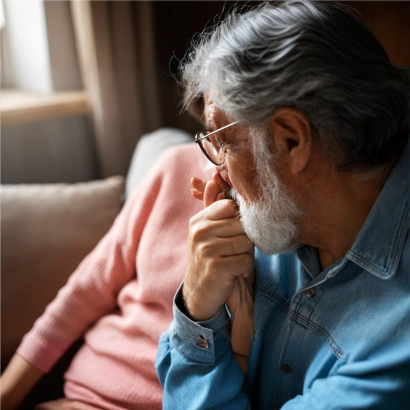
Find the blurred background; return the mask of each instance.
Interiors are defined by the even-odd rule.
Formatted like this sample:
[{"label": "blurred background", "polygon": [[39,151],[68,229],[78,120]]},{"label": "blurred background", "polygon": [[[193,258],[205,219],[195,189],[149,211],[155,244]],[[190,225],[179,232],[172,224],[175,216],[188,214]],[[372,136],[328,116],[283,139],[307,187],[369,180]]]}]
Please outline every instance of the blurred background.
[{"label": "blurred background", "polygon": [[[80,1],[2,0],[1,57],[1,180],[3,184],[89,181],[115,175],[126,175],[137,142],[143,134],[161,127],[176,127],[192,134],[198,131],[198,124],[186,113],[180,114],[183,94],[171,75],[177,73],[179,59],[183,57],[191,38],[218,19],[231,7],[242,2],[197,1]],[[381,1],[349,2],[363,14],[386,49],[392,61],[400,65],[410,66],[410,2]]]}]

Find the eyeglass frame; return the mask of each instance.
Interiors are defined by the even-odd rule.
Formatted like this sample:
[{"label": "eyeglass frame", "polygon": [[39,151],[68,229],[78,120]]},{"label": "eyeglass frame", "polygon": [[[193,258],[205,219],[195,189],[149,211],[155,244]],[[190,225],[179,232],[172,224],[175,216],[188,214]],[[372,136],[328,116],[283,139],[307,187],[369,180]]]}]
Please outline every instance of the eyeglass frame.
[{"label": "eyeglass frame", "polygon": [[[215,163],[209,156],[202,144],[201,140],[206,138],[213,134],[214,134],[220,131],[236,124],[240,122],[241,121],[236,121],[234,122],[229,124],[216,130],[209,133],[201,137],[197,136],[201,133],[208,132],[208,130],[202,130],[198,132],[195,136],[195,140],[194,140],[200,147],[202,151],[208,159],[210,161],[215,165],[218,166],[223,165],[225,161],[226,156],[226,152],[224,150],[224,158],[222,162],[220,163]],[[219,141],[221,145],[221,149],[226,145],[218,138]]]}]

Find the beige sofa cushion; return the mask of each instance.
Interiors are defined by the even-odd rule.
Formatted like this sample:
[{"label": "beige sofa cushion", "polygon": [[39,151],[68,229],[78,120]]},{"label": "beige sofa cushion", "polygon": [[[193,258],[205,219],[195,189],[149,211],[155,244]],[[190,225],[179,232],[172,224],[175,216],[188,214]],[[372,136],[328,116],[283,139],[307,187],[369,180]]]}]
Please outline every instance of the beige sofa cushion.
[{"label": "beige sofa cushion", "polygon": [[40,316],[49,302],[53,300],[58,291],[66,282],[68,278],[82,260],[96,245],[109,229],[121,208],[121,198],[124,188],[124,177],[112,177],[105,180],[73,184],[7,185],[1,186],[1,341],[2,370],[18,346],[25,333],[30,330],[36,318]]}]

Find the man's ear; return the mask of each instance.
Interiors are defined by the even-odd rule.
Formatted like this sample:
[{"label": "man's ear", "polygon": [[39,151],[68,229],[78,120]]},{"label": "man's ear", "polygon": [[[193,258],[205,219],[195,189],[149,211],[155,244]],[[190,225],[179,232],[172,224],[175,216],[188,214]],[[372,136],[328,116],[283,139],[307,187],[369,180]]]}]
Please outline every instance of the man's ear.
[{"label": "man's ear", "polygon": [[312,152],[313,140],[310,123],[308,119],[301,111],[288,107],[281,107],[275,111],[272,115],[270,122],[274,147],[276,152],[280,154],[289,166],[289,170],[294,174],[301,172],[306,166],[311,156]]}]

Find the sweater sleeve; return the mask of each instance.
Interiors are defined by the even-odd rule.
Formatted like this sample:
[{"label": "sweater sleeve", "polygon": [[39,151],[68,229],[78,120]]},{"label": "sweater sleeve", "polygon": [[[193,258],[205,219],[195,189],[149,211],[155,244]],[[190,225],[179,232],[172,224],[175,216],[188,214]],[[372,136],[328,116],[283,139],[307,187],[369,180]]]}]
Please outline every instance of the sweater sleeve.
[{"label": "sweater sleeve", "polygon": [[146,223],[161,187],[164,172],[170,159],[169,154],[165,153],[153,169],[144,179],[134,193],[126,202],[110,229],[94,249],[80,264],[68,280],[65,286],[60,289],[56,297],[46,308],[41,317],[37,319],[32,328],[24,337],[17,350],[19,355],[44,372],[49,372],[54,365],[70,346],[74,342],[82,336],[87,329],[102,316],[115,309],[117,302],[117,296],[120,291],[136,274],[136,255],[140,239]]}]

